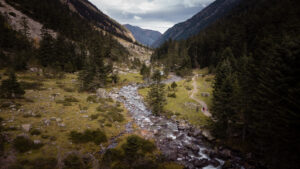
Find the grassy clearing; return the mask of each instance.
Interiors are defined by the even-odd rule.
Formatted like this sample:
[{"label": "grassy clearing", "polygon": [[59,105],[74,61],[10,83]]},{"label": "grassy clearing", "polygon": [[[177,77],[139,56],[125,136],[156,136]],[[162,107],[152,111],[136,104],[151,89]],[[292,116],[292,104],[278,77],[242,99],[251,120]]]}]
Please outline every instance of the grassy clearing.
[{"label": "grassy clearing", "polygon": [[[103,99],[95,101],[92,95],[84,92],[80,93],[75,90],[77,88],[76,84],[77,74],[68,74],[62,79],[48,79],[33,73],[24,72],[17,74],[19,81],[25,86],[26,92],[23,99],[15,99],[13,102],[9,100],[0,100],[1,112],[0,117],[4,118],[5,128],[12,140],[22,133],[27,133],[22,130],[22,124],[31,124],[31,129],[28,133],[28,137],[32,140],[39,140],[44,145],[40,148],[31,150],[26,153],[18,153],[17,158],[21,160],[33,160],[39,157],[55,157],[59,154],[63,155],[68,152],[76,150],[82,153],[94,153],[99,151],[101,148],[92,141],[80,144],[74,144],[69,138],[70,131],[75,131],[81,133],[88,130],[95,131],[99,129],[105,133],[108,140],[112,137],[117,135],[125,129],[125,125],[130,119],[122,104],[114,102],[113,100]],[[117,113],[111,118],[107,111],[98,111],[96,107],[110,107],[109,111],[116,111],[112,107],[117,107]],[[14,147],[7,143],[4,148],[8,151]],[[102,143],[105,146],[109,145],[108,141]],[[65,88],[73,89],[71,92]],[[2,75],[2,80],[6,78]],[[105,125],[109,122],[110,126]]]},{"label": "grassy clearing", "polygon": [[121,74],[119,75],[120,79],[120,82],[122,85],[132,83],[142,83],[143,81],[142,76],[138,73],[127,73],[125,74]]},{"label": "grassy clearing", "polygon": [[[212,87],[214,80],[214,75],[208,73],[208,69],[206,67],[205,69],[197,70],[195,70],[195,73],[203,76],[198,76],[198,78],[196,80],[198,88],[198,93],[196,95],[197,98],[203,101],[207,104],[207,105],[210,110],[212,103],[212,97],[213,87]],[[202,96],[201,93],[209,93],[209,96],[207,97]]]},{"label": "grassy clearing", "polygon": [[[167,97],[167,104],[165,105],[165,109],[167,112],[167,116],[177,115],[176,116],[176,118],[181,119],[187,120],[192,124],[198,126],[202,126],[207,124],[207,117],[202,114],[200,110],[201,106],[197,112],[197,107],[192,105],[197,105],[197,102],[190,98],[190,93],[193,87],[192,86],[192,82],[190,78],[188,78],[188,79],[177,82],[177,87],[175,92],[176,94],[176,98],[171,97]],[[139,92],[145,99],[150,88],[143,88],[145,89],[140,89]],[[169,83],[166,87],[167,92],[168,90],[168,86],[172,85],[170,84]],[[174,91],[170,91],[171,94]]]}]

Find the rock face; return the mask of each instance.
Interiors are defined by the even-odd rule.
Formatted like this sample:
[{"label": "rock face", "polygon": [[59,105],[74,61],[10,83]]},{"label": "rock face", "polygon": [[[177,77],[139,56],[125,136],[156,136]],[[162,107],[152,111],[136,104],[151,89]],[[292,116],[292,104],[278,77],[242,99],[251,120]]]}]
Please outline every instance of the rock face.
[{"label": "rock face", "polygon": [[76,12],[89,21],[95,24],[95,26],[104,31],[126,40],[133,42],[135,42],[136,41],[134,37],[130,31],[122,25],[117,22],[105,14],[101,11],[94,5],[87,0],[62,0],[68,5],[71,10]]},{"label": "rock face", "polygon": [[146,29],[143,29],[139,27],[130,25],[128,24],[123,25],[129,30],[130,30],[137,41],[146,46],[151,46],[162,34],[160,32]]},{"label": "rock face", "polygon": [[231,9],[237,5],[242,0],[217,0],[211,4],[195,15],[191,18],[184,22],[176,24],[176,25],[166,31],[152,46],[153,47],[158,47],[166,41],[171,38],[171,39],[176,40],[186,39],[198,33],[220,18],[224,16],[231,11]]}]

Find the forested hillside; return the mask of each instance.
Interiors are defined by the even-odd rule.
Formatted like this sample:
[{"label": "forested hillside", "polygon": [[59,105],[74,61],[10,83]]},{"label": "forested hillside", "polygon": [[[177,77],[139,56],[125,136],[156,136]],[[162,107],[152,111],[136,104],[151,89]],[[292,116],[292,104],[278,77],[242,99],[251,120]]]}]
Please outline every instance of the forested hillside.
[{"label": "forested hillside", "polygon": [[215,1],[211,3],[211,4],[189,19],[183,22],[177,24],[167,30],[159,39],[154,42],[152,46],[154,47],[158,47],[170,39],[175,40],[179,40],[186,39],[197,34],[202,30],[209,26],[215,22],[219,19],[227,15],[231,10],[233,8],[240,3],[241,0],[215,0]]},{"label": "forested hillside", "polygon": [[212,111],[215,122],[213,126],[215,135],[227,144],[245,152],[250,152],[258,159],[263,159],[263,164],[269,168],[298,168],[298,160],[300,136],[298,130],[300,118],[299,97],[300,99],[299,68],[300,62],[299,58],[300,40],[300,1],[292,0],[283,1],[277,0],[254,0],[252,1],[244,1],[227,16],[190,39],[182,41],[169,41],[156,50],[152,57],[153,62],[157,61],[165,64],[172,70],[182,74],[191,68],[204,67],[210,67],[210,71],[216,73]]},{"label": "forested hillside", "polygon": [[[42,38],[38,49],[34,48],[32,43],[33,41],[28,36],[28,26],[24,18],[23,31],[15,32],[8,22],[11,22],[9,18],[1,16],[1,29],[4,33],[1,33],[1,45],[0,49],[11,59],[3,59],[12,64],[20,65],[18,69],[26,69],[27,64],[37,62],[43,66],[52,67],[58,70],[62,70],[70,72],[81,70],[87,60],[87,54],[97,50],[97,57],[106,58],[113,61],[126,61],[129,52],[108,34],[105,35],[101,32],[94,30],[93,26],[86,20],[82,18],[76,13],[70,11],[68,7],[62,4],[59,0],[29,1],[20,1],[16,0],[12,1],[5,1],[12,5],[35,20],[38,21],[44,25],[41,36]],[[58,33],[57,37],[50,36],[48,29],[52,29]]]}]

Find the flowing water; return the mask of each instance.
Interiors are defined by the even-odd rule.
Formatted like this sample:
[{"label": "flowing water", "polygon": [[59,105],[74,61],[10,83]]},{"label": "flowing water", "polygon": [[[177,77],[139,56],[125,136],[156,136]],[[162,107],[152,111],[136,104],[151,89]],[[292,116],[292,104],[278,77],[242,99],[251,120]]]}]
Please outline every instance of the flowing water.
[{"label": "flowing water", "polygon": [[[143,131],[147,131],[147,136],[153,138],[156,142],[156,144],[164,155],[170,160],[178,162],[184,165],[189,168],[196,168],[213,169],[222,168],[224,161],[218,158],[209,156],[207,152],[211,151],[211,149],[200,132],[191,128],[188,124],[184,123],[174,120],[163,117],[153,116],[150,110],[148,110],[144,103],[143,99],[138,93],[138,88],[143,85],[133,84],[126,86],[122,87],[118,92],[111,93],[111,97],[123,103],[128,110],[134,121]],[[171,79],[164,81],[164,83],[171,83],[182,79],[174,75]],[[114,146],[109,147],[113,148]]]}]

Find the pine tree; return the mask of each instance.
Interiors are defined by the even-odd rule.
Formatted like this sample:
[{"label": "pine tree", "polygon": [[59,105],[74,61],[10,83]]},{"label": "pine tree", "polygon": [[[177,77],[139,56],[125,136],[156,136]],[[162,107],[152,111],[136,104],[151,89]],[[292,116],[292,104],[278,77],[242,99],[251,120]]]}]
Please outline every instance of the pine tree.
[{"label": "pine tree", "polygon": [[25,94],[25,92],[21,87],[19,83],[17,81],[16,76],[14,72],[12,72],[9,74],[9,78],[7,80],[3,80],[0,87],[0,94],[2,98],[18,98]]},{"label": "pine tree", "polygon": [[156,70],[153,75],[152,77],[153,83],[150,88],[150,91],[148,92],[147,99],[148,102],[153,114],[156,115],[163,113],[165,104],[166,102],[165,93],[164,84],[161,83],[162,78],[159,70]]},{"label": "pine tree", "polygon": [[171,88],[173,89],[174,92],[177,86],[176,82],[174,82],[171,84]]},{"label": "pine tree", "polygon": [[151,75],[151,68],[146,66],[144,63],[141,68],[140,73],[143,77],[144,80],[148,80]]}]

